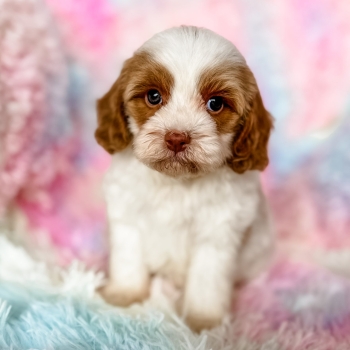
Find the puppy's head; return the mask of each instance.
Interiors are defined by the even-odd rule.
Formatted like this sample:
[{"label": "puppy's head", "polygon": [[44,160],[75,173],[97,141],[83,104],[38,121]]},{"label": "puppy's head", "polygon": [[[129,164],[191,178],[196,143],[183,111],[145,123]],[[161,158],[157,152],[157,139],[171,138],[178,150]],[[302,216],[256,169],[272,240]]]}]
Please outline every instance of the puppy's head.
[{"label": "puppy's head", "polygon": [[111,154],[122,150],[132,143],[135,155],[141,162],[158,171],[174,177],[189,177],[208,173],[227,163],[235,172],[242,173],[247,170],[262,170],[268,165],[267,145],[273,119],[265,109],[254,77],[242,56],[232,43],[208,30],[194,27],[178,27],[157,34],[136,51],[133,57],[126,61],[119,77],[110,90],[98,103],[98,127],[95,134],[98,143]]}]

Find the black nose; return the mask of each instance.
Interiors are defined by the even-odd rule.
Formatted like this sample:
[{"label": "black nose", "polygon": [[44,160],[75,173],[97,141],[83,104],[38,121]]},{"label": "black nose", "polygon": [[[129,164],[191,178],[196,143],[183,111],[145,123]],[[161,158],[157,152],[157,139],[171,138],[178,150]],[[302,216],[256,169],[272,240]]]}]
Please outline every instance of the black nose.
[{"label": "black nose", "polygon": [[167,132],[164,138],[168,149],[175,152],[176,153],[183,151],[188,144],[189,144],[191,140],[190,136],[185,133],[180,132],[176,131]]}]

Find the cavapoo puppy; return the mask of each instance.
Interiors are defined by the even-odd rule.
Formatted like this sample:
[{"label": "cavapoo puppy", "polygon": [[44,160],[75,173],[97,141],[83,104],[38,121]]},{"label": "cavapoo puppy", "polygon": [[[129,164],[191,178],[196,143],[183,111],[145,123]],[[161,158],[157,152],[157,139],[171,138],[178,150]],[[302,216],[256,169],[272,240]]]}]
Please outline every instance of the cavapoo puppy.
[{"label": "cavapoo puppy", "polygon": [[120,306],[141,301],[148,296],[151,275],[158,274],[173,282],[182,292],[180,312],[194,331],[218,325],[229,311],[234,283],[251,278],[263,265],[270,253],[272,241],[269,213],[258,175],[268,164],[267,144],[272,126],[272,118],[265,109],[254,77],[245,60],[233,44],[210,30],[194,27],[182,26],[159,33],[142,45],[124,65],[119,77],[107,94],[98,101],[98,125],[95,135],[98,143],[112,155],[112,162],[104,181],[104,190],[107,206],[110,235],[110,261],[109,284],[102,290],[106,299]]}]

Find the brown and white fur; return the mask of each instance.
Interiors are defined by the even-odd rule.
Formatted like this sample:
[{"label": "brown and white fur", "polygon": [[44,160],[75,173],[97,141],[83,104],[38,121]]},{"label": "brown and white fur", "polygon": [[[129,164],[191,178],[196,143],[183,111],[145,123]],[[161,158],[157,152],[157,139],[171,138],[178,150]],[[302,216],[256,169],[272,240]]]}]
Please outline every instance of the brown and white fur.
[{"label": "brown and white fur", "polygon": [[[261,189],[259,174],[268,164],[267,145],[273,120],[265,109],[254,77],[241,54],[231,42],[207,29],[184,26],[167,30],[156,35],[139,48],[125,63],[119,77],[110,90],[98,103],[98,127],[95,134],[98,143],[112,154],[112,163],[105,177],[104,186],[110,232],[110,280],[103,292],[106,298],[119,305],[127,305],[148,297],[151,276],[158,274],[170,280],[183,291],[180,312],[194,330],[218,325],[229,311],[234,283],[251,277],[259,270],[270,253],[272,242],[271,227],[267,205]],[[170,147],[166,137],[174,134],[187,137],[177,153]],[[207,100],[218,95],[223,102],[222,110],[214,112],[207,108]],[[155,106],[150,104],[146,96],[150,90],[158,90],[163,101]]]}]

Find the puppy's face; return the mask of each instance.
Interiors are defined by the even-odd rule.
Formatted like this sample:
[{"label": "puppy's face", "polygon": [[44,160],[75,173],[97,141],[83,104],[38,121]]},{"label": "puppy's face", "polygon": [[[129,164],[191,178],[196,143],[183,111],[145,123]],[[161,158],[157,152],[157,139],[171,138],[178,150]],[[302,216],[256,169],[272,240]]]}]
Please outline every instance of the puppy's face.
[{"label": "puppy's face", "polygon": [[120,151],[132,143],[135,155],[141,162],[158,171],[174,177],[192,177],[210,172],[226,164],[239,173],[249,170],[262,170],[268,165],[267,144],[272,123],[271,117],[264,107],[253,75],[239,52],[230,42],[208,30],[191,27],[181,27],[168,30],[157,35],[145,43],[124,65],[120,76],[111,89],[98,103],[98,128],[95,134],[98,143],[111,153]]}]

